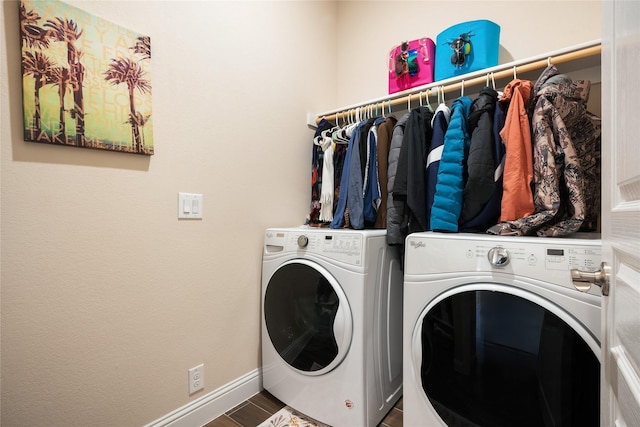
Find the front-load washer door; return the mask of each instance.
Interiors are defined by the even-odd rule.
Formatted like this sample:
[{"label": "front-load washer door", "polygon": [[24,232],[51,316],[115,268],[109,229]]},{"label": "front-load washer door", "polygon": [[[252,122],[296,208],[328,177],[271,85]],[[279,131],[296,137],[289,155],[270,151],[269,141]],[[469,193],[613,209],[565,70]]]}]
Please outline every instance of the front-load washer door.
[{"label": "front-load washer door", "polygon": [[265,292],[263,308],[266,328],[273,346],[283,360],[296,370],[307,375],[322,375],[334,369],[344,358],[348,352],[352,337],[353,328],[351,311],[345,294],[337,281],[324,267],[303,258],[286,262],[277,269],[269,279]]},{"label": "front-load washer door", "polygon": [[423,311],[414,329],[412,344],[413,368],[421,383],[425,398],[441,419],[449,426],[501,426],[536,427],[599,426],[600,363],[596,354],[598,344],[589,332],[569,314],[564,312],[556,305],[532,293],[501,285],[465,285],[448,291],[431,301]]}]

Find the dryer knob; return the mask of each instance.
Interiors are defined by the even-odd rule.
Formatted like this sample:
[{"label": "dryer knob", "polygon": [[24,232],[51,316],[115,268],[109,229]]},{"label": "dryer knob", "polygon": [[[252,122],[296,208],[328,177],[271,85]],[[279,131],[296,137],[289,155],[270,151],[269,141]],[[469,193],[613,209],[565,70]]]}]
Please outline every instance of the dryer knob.
[{"label": "dryer knob", "polygon": [[303,248],[307,246],[308,244],[308,237],[305,235],[300,235],[297,240],[297,243],[300,248]]},{"label": "dryer knob", "polygon": [[495,247],[490,249],[487,256],[491,265],[497,267],[503,267],[507,265],[510,260],[508,251],[504,248],[500,247]]}]

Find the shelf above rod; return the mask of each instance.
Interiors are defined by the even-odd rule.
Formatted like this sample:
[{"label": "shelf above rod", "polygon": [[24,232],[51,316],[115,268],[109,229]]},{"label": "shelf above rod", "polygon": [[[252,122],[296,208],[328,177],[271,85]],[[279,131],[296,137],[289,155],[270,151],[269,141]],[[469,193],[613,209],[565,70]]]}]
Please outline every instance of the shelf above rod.
[{"label": "shelf above rod", "polygon": [[407,105],[413,96],[424,93],[428,96],[436,95],[438,88],[445,93],[459,91],[464,88],[481,84],[486,84],[488,76],[492,74],[494,79],[507,78],[511,76],[546,68],[549,63],[556,65],[594,56],[601,55],[601,45],[599,40],[587,43],[525,60],[515,61],[464,75],[425,85],[400,93],[358,104],[334,110],[318,115],[316,119],[316,124],[320,122],[323,118],[329,121],[335,121],[354,114],[358,110],[383,108],[385,109],[403,104]]}]

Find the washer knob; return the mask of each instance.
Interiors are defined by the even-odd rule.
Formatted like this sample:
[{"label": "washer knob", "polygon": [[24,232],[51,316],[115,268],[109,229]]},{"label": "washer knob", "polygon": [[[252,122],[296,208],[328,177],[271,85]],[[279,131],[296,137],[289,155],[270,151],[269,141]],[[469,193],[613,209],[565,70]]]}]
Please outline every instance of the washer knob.
[{"label": "washer knob", "polygon": [[297,243],[300,248],[303,248],[307,246],[309,241],[307,236],[305,235],[300,235],[297,240]]},{"label": "washer knob", "polygon": [[500,247],[495,247],[490,249],[487,256],[490,264],[496,267],[503,267],[509,264],[510,258],[508,251],[504,248]]}]

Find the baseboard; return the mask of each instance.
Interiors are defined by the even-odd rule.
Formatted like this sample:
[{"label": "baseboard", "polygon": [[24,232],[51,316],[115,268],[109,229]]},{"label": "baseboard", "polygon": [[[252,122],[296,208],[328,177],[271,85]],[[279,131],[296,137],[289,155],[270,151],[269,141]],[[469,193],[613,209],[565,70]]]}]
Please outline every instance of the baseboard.
[{"label": "baseboard", "polygon": [[145,426],[146,427],[200,427],[223,414],[230,409],[251,397],[261,390],[261,381],[260,370],[256,369],[199,398]]}]

